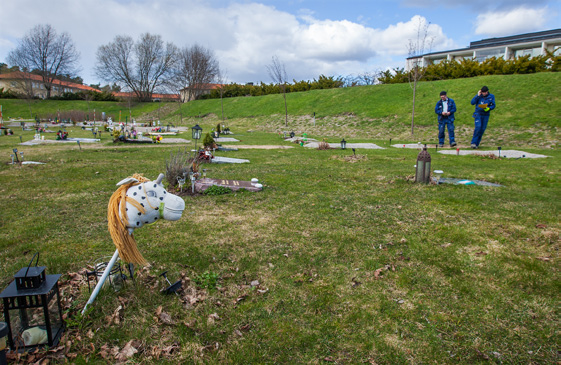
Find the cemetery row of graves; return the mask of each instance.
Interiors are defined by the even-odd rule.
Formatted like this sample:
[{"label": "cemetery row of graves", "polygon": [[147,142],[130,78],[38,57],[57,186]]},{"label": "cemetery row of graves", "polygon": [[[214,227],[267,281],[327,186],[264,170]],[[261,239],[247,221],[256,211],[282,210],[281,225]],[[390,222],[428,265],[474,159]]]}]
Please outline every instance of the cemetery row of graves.
[{"label": "cemetery row of graves", "polygon": [[[316,134],[304,128],[281,128],[274,133],[232,118],[226,125],[216,118],[190,118],[182,125],[164,121],[117,123],[110,120],[77,124],[8,121],[0,138],[0,192],[3,198],[0,225],[0,309],[4,315],[6,343],[3,353],[9,361],[24,363],[41,361],[108,362],[346,362],[397,363],[554,362],[558,357],[559,227],[560,153],[555,149],[539,149],[508,142],[474,151],[467,146],[440,148],[432,142],[395,138],[380,139]],[[146,264],[116,259],[122,253],[111,233],[110,200],[122,186],[133,203],[127,204],[136,245]]]}]

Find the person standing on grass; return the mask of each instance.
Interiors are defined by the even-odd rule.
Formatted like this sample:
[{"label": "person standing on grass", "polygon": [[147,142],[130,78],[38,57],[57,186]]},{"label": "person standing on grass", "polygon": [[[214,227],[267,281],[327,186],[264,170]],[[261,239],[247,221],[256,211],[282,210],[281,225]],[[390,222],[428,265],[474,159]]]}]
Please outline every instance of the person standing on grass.
[{"label": "person standing on grass", "polygon": [[442,91],[440,94],[440,100],[436,104],[435,108],[435,112],[438,116],[438,128],[439,132],[438,136],[439,140],[439,147],[443,147],[445,139],[445,129],[447,126],[449,138],[450,147],[454,147],[458,144],[455,142],[454,125],[454,121],[455,119],[454,114],[456,111],[456,107],[455,103],[453,99],[447,97],[446,91]]},{"label": "person standing on grass", "polygon": [[476,149],[479,147],[482,137],[487,127],[490,115],[490,111],[495,109],[496,105],[494,95],[489,93],[489,90],[487,86],[483,86],[478,92],[476,96],[471,100],[471,104],[475,106],[475,111],[473,115],[475,122],[475,126],[473,136],[471,143],[471,148]]}]

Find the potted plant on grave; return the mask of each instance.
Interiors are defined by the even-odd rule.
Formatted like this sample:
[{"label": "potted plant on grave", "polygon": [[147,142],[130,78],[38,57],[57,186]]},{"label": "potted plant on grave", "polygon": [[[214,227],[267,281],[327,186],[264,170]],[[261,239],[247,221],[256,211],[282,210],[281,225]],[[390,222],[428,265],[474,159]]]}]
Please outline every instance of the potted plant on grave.
[{"label": "potted plant on grave", "polygon": [[207,150],[212,150],[217,148],[217,146],[214,139],[210,134],[211,133],[206,133],[206,134],[203,140],[203,145],[206,151]]}]

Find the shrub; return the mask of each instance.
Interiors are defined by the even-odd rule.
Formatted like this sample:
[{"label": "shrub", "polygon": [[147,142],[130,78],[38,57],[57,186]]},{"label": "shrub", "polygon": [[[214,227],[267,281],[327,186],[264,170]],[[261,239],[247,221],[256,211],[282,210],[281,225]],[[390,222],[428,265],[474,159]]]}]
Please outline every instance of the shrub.
[{"label": "shrub", "polygon": [[211,133],[206,133],[206,134],[203,140],[203,146],[208,149],[212,149],[216,147],[215,141],[213,137],[209,134]]},{"label": "shrub", "polygon": [[182,151],[180,148],[176,154],[171,151],[169,160],[165,160],[165,177],[168,184],[168,189],[177,187],[178,183],[178,177],[182,177],[190,171],[194,165],[198,165],[195,157],[190,154],[192,153],[187,151],[185,147]]}]

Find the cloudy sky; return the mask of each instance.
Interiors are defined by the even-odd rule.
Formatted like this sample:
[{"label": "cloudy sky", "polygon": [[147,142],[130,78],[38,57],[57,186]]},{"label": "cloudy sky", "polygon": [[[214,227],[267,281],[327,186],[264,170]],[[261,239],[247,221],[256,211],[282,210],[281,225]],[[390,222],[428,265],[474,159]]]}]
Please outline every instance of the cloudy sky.
[{"label": "cloudy sky", "polygon": [[161,35],[164,40],[180,47],[189,46],[196,43],[213,50],[229,82],[272,82],[266,68],[275,54],[285,66],[289,79],[304,80],[318,78],[319,74],[343,76],[404,66],[410,40],[416,40],[419,21],[430,22],[429,37],[434,38],[430,51],[435,51],[468,47],[470,41],[530,32],[561,28],[561,0],[458,0],[448,1],[424,0],[147,0],[0,0],[0,62],[6,63],[8,53],[17,46],[18,40],[37,24],[50,24],[59,32],[69,32],[80,53],[82,69],[80,75],[87,84],[100,82],[93,72],[98,47],[112,41],[116,35],[129,35],[136,39],[144,32]]}]

